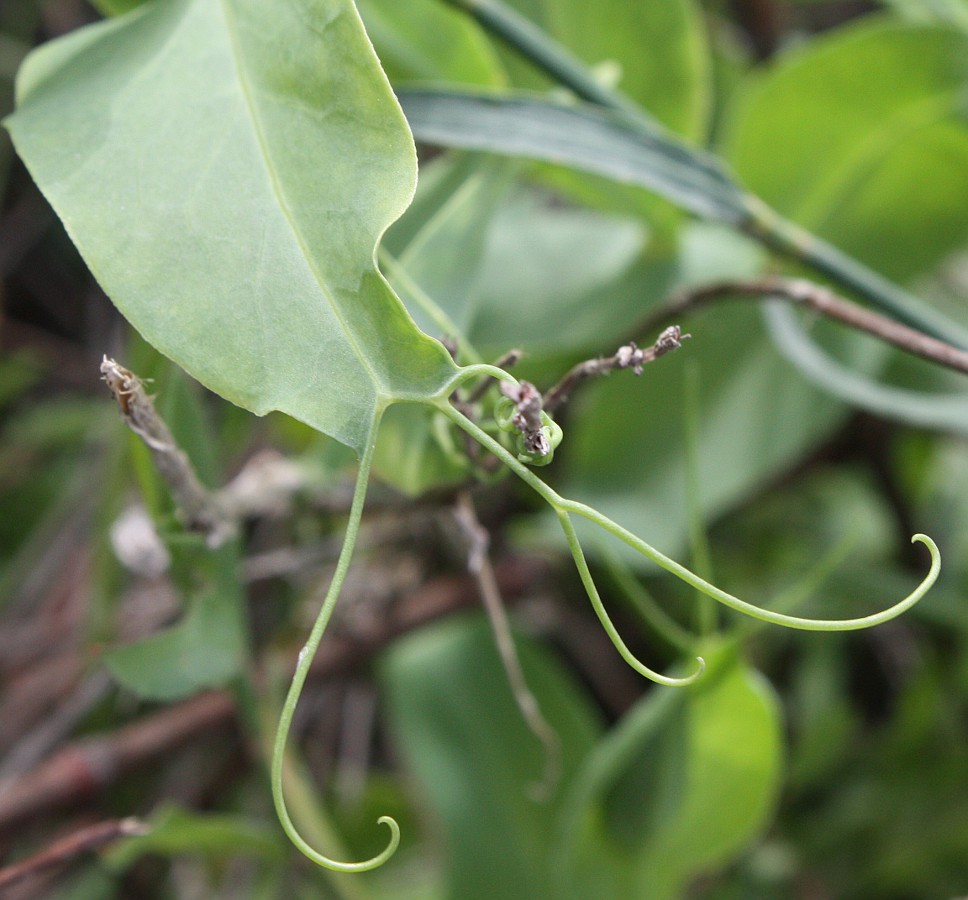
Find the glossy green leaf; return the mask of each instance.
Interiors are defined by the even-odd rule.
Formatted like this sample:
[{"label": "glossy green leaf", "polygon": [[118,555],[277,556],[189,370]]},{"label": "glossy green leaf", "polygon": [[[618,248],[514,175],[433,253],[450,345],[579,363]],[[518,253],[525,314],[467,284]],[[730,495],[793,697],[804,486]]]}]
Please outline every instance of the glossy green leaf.
[{"label": "glossy green leaf", "polygon": [[912,25],[886,19],[867,20],[791,52],[773,70],[755,82],[733,120],[726,146],[727,157],[746,184],[772,206],[888,275],[902,280],[922,271],[968,239],[968,207],[961,201],[968,190],[968,129],[963,98],[968,84],[968,34],[946,27]]},{"label": "glossy green leaf", "polygon": [[736,659],[735,648],[704,653],[710,668],[696,684],[680,689],[653,689],[593,751],[577,777],[565,812],[562,844],[559,850],[556,897],[633,897],[649,900],[680,897],[691,879],[730,860],[756,837],[766,824],[776,802],[780,776],[782,734],[777,699],[764,679]]},{"label": "glossy green leaf", "polygon": [[19,110],[8,123],[19,151],[110,297],[148,340],[214,391],[257,413],[280,409],[361,451],[378,409],[394,398],[417,398],[439,391],[456,371],[444,347],[420,333],[372,263],[375,242],[411,199],[416,174],[412,141],[350,0],[266,3],[261,0],[170,0],[70,35],[31,54],[19,78]]},{"label": "glossy green leaf", "polygon": [[529,798],[529,788],[541,779],[543,763],[541,744],[526,727],[514,702],[488,626],[480,617],[460,618],[409,635],[392,646],[382,661],[379,674],[387,697],[393,734],[436,817],[441,823],[446,843],[450,897],[513,900],[552,896],[550,866],[554,836],[554,824],[562,794],[601,731],[586,695],[561,666],[528,639],[516,639],[527,681],[546,718],[559,736],[562,752],[562,779],[556,795],[541,803]]}]

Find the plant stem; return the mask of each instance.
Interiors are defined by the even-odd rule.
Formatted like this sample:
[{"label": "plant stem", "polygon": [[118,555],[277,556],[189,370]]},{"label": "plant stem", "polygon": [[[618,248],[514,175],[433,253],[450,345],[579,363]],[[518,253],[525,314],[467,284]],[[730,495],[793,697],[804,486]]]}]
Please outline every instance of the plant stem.
[{"label": "plant stem", "polygon": [[613,644],[627,664],[635,671],[654,682],[668,686],[684,686],[693,682],[701,676],[705,669],[705,662],[701,657],[697,658],[698,666],[692,674],[683,678],[664,676],[641,663],[631,652],[619,634],[607,613],[590,571],[574,526],[566,510],[559,508],[556,512],[586,592],[603,627]]},{"label": "plant stem", "polygon": [[653,629],[663,640],[683,653],[691,653],[696,643],[696,637],[669,615],[650,594],[626,564],[614,550],[603,544],[599,551],[610,575],[641,619]]},{"label": "plant stem", "polygon": [[187,528],[202,532],[210,549],[219,547],[237,533],[237,526],[216,495],[206,489],[202,484],[186,453],[179,447],[167,424],[157,411],[140,378],[105,355],[100,366],[102,377],[114,395],[124,422],[143,442],[150,452],[156,469],[167,484],[179,516]]},{"label": "plant stem", "polygon": [[607,374],[617,369],[632,368],[635,375],[640,375],[644,365],[652,362],[671,351],[681,347],[681,342],[692,335],[682,335],[678,326],[674,325],[664,329],[652,346],[644,349],[638,348],[634,342],[619,348],[615,355],[606,358],[586,360],[577,364],[555,385],[543,395],[543,410],[552,416],[569,398],[574,389],[582,382],[593,377]]}]

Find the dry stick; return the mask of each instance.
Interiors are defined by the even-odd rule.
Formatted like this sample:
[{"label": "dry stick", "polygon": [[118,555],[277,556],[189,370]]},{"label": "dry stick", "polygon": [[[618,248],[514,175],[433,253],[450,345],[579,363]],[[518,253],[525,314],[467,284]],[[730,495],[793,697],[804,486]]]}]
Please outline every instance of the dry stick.
[{"label": "dry stick", "polygon": [[682,341],[692,336],[688,334],[682,334],[678,325],[671,325],[661,333],[653,346],[645,349],[640,348],[633,342],[619,348],[614,356],[600,359],[586,360],[576,365],[553,387],[545,393],[543,409],[550,415],[566,402],[575,387],[583,381],[594,376],[603,375],[617,369],[632,368],[635,375],[642,374],[643,366],[680,347]]},{"label": "dry stick", "polygon": [[151,453],[155,466],[168,485],[179,514],[187,527],[205,533],[208,545],[217,548],[236,532],[235,524],[222,507],[216,495],[206,489],[200,481],[187,455],[177,444],[169,428],[157,411],[140,378],[105,355],[100,366],[103,379],[114,395],[123,419],[130,429],[141,438]]},{"label": "dry stick", "polygon": [[724,280],[679,293],[642,324],[641,331],[647,331],[657,321],[688,313],[710,302],[731,297],[781,298],[809,308],[929,361],[942,365],[968,375],[968,352],[936,339],[885,316],[843,298],[826,288],[805,279],[774,277],[763,278]]},{"label": "dry stick", "polygon": [[454,514],[468,541],[468,569],[475,581],[491,625],[498,651],[516,703],[529,729],[543,745],[545,753],[544,771],[540,781],[533,785],[531,792],[535,800],[542,801],[548,799],[555,790],[561,776],[561,747],[558,735],[544,717],[536,698],[527,685],[511,632],[509,621],[495,572],[488,555],[489,535],[478,519],[472,498],[466,490],[457,495]]},{"label": "dry stick", "polygon": [[32,816],[94,795],[132,769],[177,747],[198,735],[229,724],[234,718],[233,700],[227,692],[210,691],[123,727],[107,735],[85,738],[68,745],[32,770],[0,781],[0,833]]},{"label": "dry stick", "polygon": [[148,826],[133,817],[119,820],[105,821],[79,830],[26,859],[0,869],[0,891],[6,890],[23,881],[70,862],[80,855],[94,851],[107,844],[122,838],[142,835],[148,832]]}]

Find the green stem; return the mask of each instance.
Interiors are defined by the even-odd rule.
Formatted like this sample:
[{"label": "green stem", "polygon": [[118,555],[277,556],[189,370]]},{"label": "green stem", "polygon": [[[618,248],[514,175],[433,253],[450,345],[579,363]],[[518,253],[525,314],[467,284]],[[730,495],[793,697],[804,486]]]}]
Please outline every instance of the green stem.
[{"label": "green stem", "polygon": [[931,565],[928,573],[911,594],[891,607],[867,616],[845,619],[813,619],[788,615],[761,608],[741,600],[709,583],[685,567],[660,552],[596,510],[578,502],[561,499],[562,508],[586,518],[608,531],[676,577],[729,608],[765,622],[802,630],[827,632],[859,630],[881,624],[899,616],[917,603],[935,582],[940,571],[940,552],[934,541],[925,534],[915,534],[911,540],[925,544],[931,556]]},{"label": "green stem", "polygon": [[[700,424],[701,420],[700,401],[700,372],[695,360],[688,360],[685,368],[684,429],[686,495],[688,525],[692,563],[704,579],[713,579],[712,556],[702,513],[700,465]],[[705,638],[716,630],[716,610],[708,597],[700,593],[695,618],[697,630]]]},{"label": "green stem", "polygon": [[278,817],[286,833],[295,846],[307,857],[323,867],[340,872],[360,872],[374,869],[388,860],[396,850],[400,839],[399,824],[389,816],[379,817],[378,823],[387,824],[391,833],[387,847],[378,855],[360,862],[349,863],[333,860],[316,851],[298,832],[288,812],[283,787],[285,749],[296,706],[311,665],[336,603],[348,570],[360,527],[365,497],[376,441],[376,433],[380,415],[378,411],[371,426],[363,456],[360,463],[344,540],[332,581],[307,643],[299,655],[297,666],[280,716],[273,747],[271,781],[273,798]]},{"label": "green stem", "polygon": [[[573,526],[564,508],[567,502],[523,464],[509,451],[495,439],[453,407],[443,394],[438,396],[436,405],[447,416],[499,459],[544,499],[557,513],[583,583],[595,610],[603,626],[619,653],[631,667],[644,676],[662,684],[681,685],[695,680],[703,671],[705,664],[700,658],[698,671],[684,679],[673,678],[656,673],[637,660],[619,636],[602,603]],[[477,369],[494,367],[468,367]],[[508,375],[502,372],[502,376],[507,379]]]}]

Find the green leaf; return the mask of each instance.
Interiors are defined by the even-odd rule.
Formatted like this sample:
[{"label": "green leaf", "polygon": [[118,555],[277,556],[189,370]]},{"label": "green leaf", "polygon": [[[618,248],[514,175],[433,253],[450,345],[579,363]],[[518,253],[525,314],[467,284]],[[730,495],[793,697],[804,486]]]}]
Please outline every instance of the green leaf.
[{"label": "green leaf", "polygon": [[707,123],[710,75],[708,69],[709,56],[704,36],[701,15],[691,0],[666,0],[654,3],[630,3],[625,0],[601,0],[595,3],[577,3],[572,0],[543,0],[544,22],[547,30],[591,65],[610,63],[618,67],[618,89],[639,103],[661,122],[675,131],[696,138],[703,136]]},{"label": "green leaf", "polygon": [[247,856],[279,861],[285,854],[285,848],[276,831],[259,822],[232,815],[200,814],[176,807],[166,807],[153,816],[150,833],[126,841],[109,856],[112,869],[126,869],[147,853],[174,857],[189,854],[219,857]]},{"label": "green leaf", "polygon": [[19,151],[110,297],[146,339],[215,391],[258,414],[281,409],[361,452],[375,416],[389,401],[436,394],[456,370],[443,346],[420,333],[374,266],[374,244],[411,199],[416,174],[413,143],[350,0],[263,2],[259,0],[170,0],[74,33],[31,54],[18,82],[19,111],[7,121]]},{"label": "green leaf", "polygon": [[113,649],[105,654],[105,664],[120,683],[143,698],[168,701],[182,698],[208,688],[223,686],[238,674],[244,661],[248,637],[244,609],[244,594],[238,580],[238,549],[232,542],[214,552],[210,567],[214,570],[211,580],[190,597],[188,611],[178,624],[149,638]]},{"label": "green leaf", "polygon": [[516,641],[526,677],[546,719],[559,735],[562,753],[562,779],[559,792],[543,803],[529,799],[528,788],[540,780],[543,763],[541,744],[526,727],[514,702],[487,623],[478,616],[451,621],[417,632],[394,644],[381,662],[380,676],[387,697],[394,734],[433,811],[445,827],[450,897],[513,900],[552,896],[549,864],[553,847],[554,823],[562,794],[601,730],[583,689],[535,643],[519,637]]},{"label": "green leaf", "polygon": [[776,801],[781,767],[781,732],[778,703],[767,682],[737,659],[734,647],[703,652],[709,666],[704,678],[684,689],[653,689],[592,752],[576,780],[566,811],[557,871],[560,897],[633,897],[649,900],[680,897],[691,879],[730,860],[756,837],[768,821]]},{"label": "green leaf", "polygon": [[[755,196],[740,189],[720,160],[692,148],[648,120],[587,105],[567,105],[519,95],[499,97],[425,91],[400,94],[415,136],[439,145],[491,151],[564,165],[649,189],[700,217],[721,221],[749,233],[769,247],[779,249],[861,294],[879,309],[939,339],[968,347],[968,330],[830,244],[784,220]],[[776,156],[773,146],[764,149],[765,154]],[[961,205],[956,216],[968,216]]]},{"label": "green leaf", "polygon": [[895,279],[910,279],[968,240],[968,207],[961,201],[968,191],[968,134],[963,102],[968,83],[968,34],[941,26],[921,26],[874,18],[846,28],[791,52],[754,85],[736,113],[726,144],[726,156],[747,185],[773,207]]},{"label": "green leaf", "polygon": [[[397,262],[406,270],[407,280],[417,284],[462,338],[488,357],[518,346],[531,358],[536,354],[597,348],[604,332],[609,338],[640,313],[641,297],[635,286],[615,284],[634,266],[648,239],[644,226],[628,216],[607,215],[554,202],[512,178],[521,166],[501,159],[486,158],[462,183],[398,252]],[[440,327],[416,304],[411,311],[427,332]],[[391,270],[391,282],[409,304],[413,295]],[[552,333],[546,325],[552,316],[559,324]],[[400,222],[406,227],[411,215],[409,211]],[[610,315],[602,316],[604,305]]]}]

